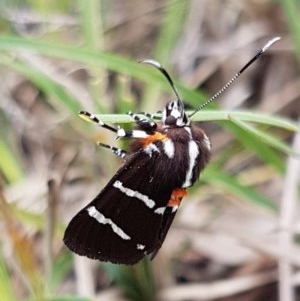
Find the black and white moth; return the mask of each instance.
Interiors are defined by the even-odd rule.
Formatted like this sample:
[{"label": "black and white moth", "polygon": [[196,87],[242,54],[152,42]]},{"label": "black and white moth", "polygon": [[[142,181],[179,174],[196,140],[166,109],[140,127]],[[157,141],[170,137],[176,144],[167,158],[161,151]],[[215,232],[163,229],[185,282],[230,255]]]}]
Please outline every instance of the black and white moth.
[{"label": "black and white moth", "polygon": [[117,137],[133,138],[133,141],[127,151],[101,143],[99,145],[109,149],[116,155],[125,159],[125,163],[96,197],[73,218],[66,229],[63,240],[67,247],[74,253],[103,261],[122,264],[134,264],[141,260],[144,256],[149,255],[154,258],[163,243],[183,197],[187,196],[187,188],[191,187],[199,177],[200,173],[209,162],[211,145],[209,139],[201,128],[196,124],[192,123],[190,117],[216,98],[247,68],[275,42],[281,38],[276,37],[269,41],[225,86],[211,98],[189,115],[184,111],[184,104],[168,73],[159,63],[153,60],[146,60],[142,62],[151,65],[158,69],[168,80],[175,94],[176,98],[165,106],[159,123],[153,122],[158,116],[145,113],[138,114],[128,113],[136,123],[136,129],[128,130],[113,127],[104,123],[94,115],[84,111],[78,113],[81,117],[115,133]]}]

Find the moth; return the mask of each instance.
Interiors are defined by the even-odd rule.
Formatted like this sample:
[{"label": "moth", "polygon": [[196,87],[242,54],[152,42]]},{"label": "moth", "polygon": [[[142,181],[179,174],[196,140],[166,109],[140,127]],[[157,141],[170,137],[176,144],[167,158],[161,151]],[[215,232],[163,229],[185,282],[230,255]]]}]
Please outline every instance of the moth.
[{"label": "moth", "polygon": [[[99,260],[120,264],[135,264],[147,255],[153,259],[161,247],[164,241],[182,200],[187,194],[187,189],[197,181],[201,172],[209,162],[211,154],[211,143],[204,131],[196,124],[191,121],[191,117],[209,103],[213,101],[237,79],[242,72],[246,69],[274,43],[281,38],[277,37],[272,39],[220,90],[212,97],[190,114],[185,111],[184,103],[167,71],[156,61],[148,59],[141,62],[151,65],[161,72],[168,81],[175,95],[175,99],[167,103],[162,112],[161,116],[144,113],[137,114],[128,112],[136,124],[136,128],[131,130],[111,126],[100,120],[94,115],[85,111],[80,112],[79,116],[104,128],[113,132],[119,138],[132,138],[132,143],[127,151],[99,142],[100,146],[107,148],[114,154],[124,159],[124,164],[94,199],[75,215],[66,228],[63,240],[67,247],[76,254]],[[159,118],[161,122],[154,122]]]}]

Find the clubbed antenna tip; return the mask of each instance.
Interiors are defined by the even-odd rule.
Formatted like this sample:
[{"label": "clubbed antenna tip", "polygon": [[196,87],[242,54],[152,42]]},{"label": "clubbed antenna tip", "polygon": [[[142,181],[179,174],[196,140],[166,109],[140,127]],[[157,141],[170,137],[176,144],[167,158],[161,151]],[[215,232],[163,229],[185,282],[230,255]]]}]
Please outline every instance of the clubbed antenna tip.
[{"label": "clubbed antenna tip", "polygon": [[177,89],[173,82],[173,81],[168,73],[162,66],[160,63],[154,60],[150,59],[147,59],[140,61],[140,63],[144,63],[152,66],[159,70],[166,78],[170,84],[175,94],[177,99],[180,101],[181,101],[181,99],[180,97]]}]

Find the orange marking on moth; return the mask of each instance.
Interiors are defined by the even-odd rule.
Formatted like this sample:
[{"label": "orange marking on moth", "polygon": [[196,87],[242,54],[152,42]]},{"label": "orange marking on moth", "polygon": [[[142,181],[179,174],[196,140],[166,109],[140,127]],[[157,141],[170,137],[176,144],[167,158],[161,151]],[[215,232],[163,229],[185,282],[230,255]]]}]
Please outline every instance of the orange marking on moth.
[{"label": "orange marking on moth", "polygon": [[183,197],[187,196],[187,192],[186,189],[181,188],[177,188],[172,191],[171,197],[167,204],[167,206],[173,207],[175,206],[179,206]]},{"label": "orange marking on moth", "polygon": [[142,143],[144,147],[148,146],[149,144],[154,142],[155,141],[160,140],[162,141],[166,139],[166,135],[163,134],[159,132],[157,132],[154,134],[149,136],[149,137],[142,139]]}]

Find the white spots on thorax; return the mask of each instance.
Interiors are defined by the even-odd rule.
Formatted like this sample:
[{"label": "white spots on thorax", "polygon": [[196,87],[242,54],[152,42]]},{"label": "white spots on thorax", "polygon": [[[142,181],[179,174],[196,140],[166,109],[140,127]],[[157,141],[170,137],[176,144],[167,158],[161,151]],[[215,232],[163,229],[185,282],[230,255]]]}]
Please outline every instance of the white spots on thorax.
[{"label": "white spots on thorax", "polygon": [[[186,170],[185,178],[183,179],[183,183],[181,187],[184,188],[190,187],[193,183],[193,172],[199,158],[200,152],[199,143],[201,143],[209,152],[211,148],[210,139],[207,137],[204,132],[202,137],[198,137],[199,141],[200,139],[203,141],[197,143],[197,139],[193,137],[192,130],[190,126],[182,127],[188,134],[186,145],[185,144],[186,149],[186,153],[185,157],[182,157],[178,155],[177,159],[182,160],[179,158],[187,158],[186,160],[188,160]],[[144,148],[144,152],[148,154],[151,158],[154,152],[162,153],[166,155],[170,159],[174,159],[175,157],[176,148],[177,144],[174,140],[170,138],[165,139],[161,140],[162,144],[161,146],[154,143],[151,143]],[[157,208],[154,212],[158,214],[162,214],[163,208]],[[165,133],[170,129],[166,128]],[[179,164],[181,162],[176,162]],[[182,142],[177,142],[178,143]]]},{"label": "white spots on thorax", "polygon": [[193,169],[196,163],[196,160],[199,154],[199,149],[197,144],[194,140],[190,140],[188,145],[189,163],[188,167],[184,184],[182,186],[183,188],[188,187],[192,185]]},{"label": "white spots on thorax", "polygon": [[120,181],[115,181],[112,186],[118,189],[127,196],[136,198],[142,201],[147,207],[152,208],[155,206],[155,202],[146,195],[142,194],[139,192],[123,186],[122,182]]},{"label": "white spots on thorax", "polygon": [[144,152],[150,156],[151,158],[153,153],[153,152],[157,152],[160,153],[160,151],[158,147],[153,143],[148,144],[144,149]]},{"label": "white spots on thorax", "polygon": [[149,155],[149,157],[152,157],[153,153],[155,152],[159,153],[164,152],[164,153],[169,159],[173,159],[175,154],[175,146],[173,141],[171,141],[173,140],[168,138],[161,141],[162,143],[162,149],[157,145],[154,143],[150,143],[145,147],[143,149],[145,153]]},{"label": "white spots on thorax", "polygon": [[184,126],[184,131],[185,129],[188,133],[190,137],[190,139],[192,139],[191,128],[187,126],[185,128]]},{"label": "white spots on thorax", "polygon": [[175,147],[173,141],[170,139],[166,139],[163,143],[164,151],[168,158],[170,159],[174,158],[175,152]]},{"label": "white spots on thorax", "polygon": [[[188,168],[187,168],[185,180],[182,186],[182,188],[190,187],[192,185],[193,169],[197,162],[196,161],[198,157],[199,153],[199,148],[197,143],[193,139],[191,129],[190,127],[184,127],[184,129],[188,132],[190,139],[188,143],[188,156],[189,160],[188,164]],[[175,212],[177,209],[176,207],[176,209],[174,208]]]},{"label": "white spots on thorax", "polygon": [[99,223],[104,225],[106,224],[111,226],[111,228],[113,231],[115,233],[120,237],[125,240],[129,240],[132,238],[128,235],[119,227],[109,218],[107,218],[101,213],[97,210],[95,206],[91,206],[86,209],[89,215],[99,222]]}]

